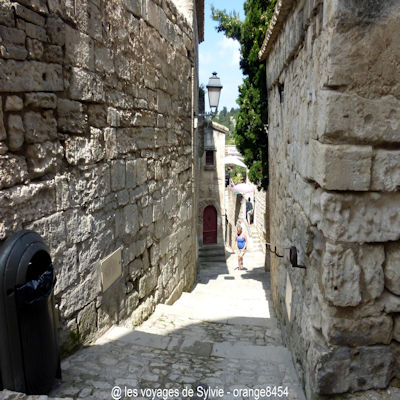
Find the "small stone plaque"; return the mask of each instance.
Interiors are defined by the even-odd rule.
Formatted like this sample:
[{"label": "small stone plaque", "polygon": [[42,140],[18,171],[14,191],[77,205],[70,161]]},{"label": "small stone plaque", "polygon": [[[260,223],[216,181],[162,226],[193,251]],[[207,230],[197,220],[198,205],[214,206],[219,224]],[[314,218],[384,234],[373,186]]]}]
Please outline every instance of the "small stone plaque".
[{"label": "small stone plaque", "polygon": [[110,287],[121,277],[122,273],[122,258],[121,260],[122,246],[114,252],[101,261],[100,260],[100,265],[102,285],[102,291],[104,292]]},{"label": "small stone plaque", "polygon": [[289,322],[291,319],[291,313],[292,295],[292,287],[291,283],[288,272],[287,274],[286,287],[285,302],[288,316]]}]

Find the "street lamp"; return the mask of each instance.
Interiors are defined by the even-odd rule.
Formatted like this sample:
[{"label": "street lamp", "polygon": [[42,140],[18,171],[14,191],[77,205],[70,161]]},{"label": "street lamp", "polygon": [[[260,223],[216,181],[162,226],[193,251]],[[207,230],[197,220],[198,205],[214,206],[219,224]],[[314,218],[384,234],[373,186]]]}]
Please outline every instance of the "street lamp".
[{"label": "street lamp", "polygon": [[[209,103],[211,111],[211,114],[215,115],[217,113],[220,96],[223,86],[221,85],[220,78],[218,77],[216,72],[213,72],[211,77],[209,79],[208,85],[206,86],[208,90]],[[215,108],[214,113],[213,112],[213,108]]]},{"label": "street lamp", "polygon": [[214,117],[217,113],[220,97],[221,91],[223,87],[218,76],[216,72],[213,72],[211,77],[209,79],[208,83],[206,87],[208,91],[208,95],[211,112],[207,113],[197,114],[194,115],[195,120],[194,123],[196,129],[197,127],[197,117]]}]

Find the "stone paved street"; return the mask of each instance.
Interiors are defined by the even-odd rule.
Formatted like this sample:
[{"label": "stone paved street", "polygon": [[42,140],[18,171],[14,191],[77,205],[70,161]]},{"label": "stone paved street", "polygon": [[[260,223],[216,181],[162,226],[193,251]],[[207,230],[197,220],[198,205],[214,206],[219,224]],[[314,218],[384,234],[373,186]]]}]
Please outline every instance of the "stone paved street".
[{"label": "stone paved street", "polygon": [[[185,293],[173,306],[159,305],[150,319],[134,330],[119,326],[111,329],[93,345],[78,352],[63,362],[63,384],[51,395],[55,397],[65,397],[95,399],[110,399],[112,387],[119,386],[122,391],[122,398],[129,398],[129,390],[138,390],[137,398],[153,398],[140,390],[153,389],[177,389],[176,393],[167,398],[188,398],[182,390],[186,387],[194,389],[193,398],[205,397],[202,389],[196,390],[199,385],[212,391],[210,398],[222,398],[215,391],[223,388],[223,398],[252,398],[251,394],[239,390],[273,387],[283,391],[287,388],[288,394],[287,398],[295,400],[304,398],[295,373],[288,350],[282,344],[278,324],[269,301],[269,291],[262,253],[248,253],[245,261],[246,271],[235,270],[237,256],[231,255],[226,262],[203,263],[198,274],[198,282],[192,293]],[[160,399],[164,396],[157,393],[155,397]]]},{"label": "stone paved street", "polygon": [[[121,398],[130,398],[128,390],[139,390],[132,397],[153,398],[153,394],[141,393],[144,389],[178,389],[170,398],[190,398],[182,391],[184,387],[195,389],[192,398],[205,398],[202,389],[195,390],[200,385],[212,392],[208,398],[240,399],[255,398],[243,389],[269,388],[284,391],[287,387],[287,398],[293,400],[305,399],[295,373],[288,350],[282,345],[280,330],[269,299],[269,284],[264,268],[264,257],[262,253],[248,253],[245,258],[245,272],[235,270],[237,260],[235,255],[229,255],[227,262],[203,263],[199,269],[197,285],[191,293],[185,293],[173,306],[159,305],[154,313],[145,323],[133,330],[128,327],[115,326],[93,344],[77,352],[62,362],[63,383],[50,397],[82,399],[110,399],[113,387],[118,386],[122,389]],[[217,389],[223,389],[224,395],[215,393]],[[158,393],[155,398],[160,399],[164,397]]]},{"label": "stone paved street", "polygon": [[[262,253],[250,252],[245,257],[244,265],[248,270],[242,271],[235,270],[237,260],[234,254],[229,255],[227,262],[204,262],[200,267],[196,286],[191,293],[185,293],[173,306],[159,305],[153,315],[144,323],[135,329],[125,326],[115,326],[90,346],[82,349],[62,362],[63,384],[51,394],[50,398],[89,399],[134,398],[145,399],[219,399],[257,399],[257,392],[250,393],[249,389],[267,389],[263,397],[261,392],[259,398],[277,398],[269,390],[287,390],[287,394],[280,397],[292,400],[305,400],[304,395],[296,375],[289,352],[282,344],[280,329],[271,304],[268,275],[264,269],[264,257]],[[11,399],[14,394],[4,391],[0,399]],[[353,397],[362,400],[384,398],[374,392],[376,397]],[[45,400],[48,396],[28,396],[23,398]],[[185,393],[184,388],[195,390],[192,395]],[[165,390],[172,390],[168,395]]]}]

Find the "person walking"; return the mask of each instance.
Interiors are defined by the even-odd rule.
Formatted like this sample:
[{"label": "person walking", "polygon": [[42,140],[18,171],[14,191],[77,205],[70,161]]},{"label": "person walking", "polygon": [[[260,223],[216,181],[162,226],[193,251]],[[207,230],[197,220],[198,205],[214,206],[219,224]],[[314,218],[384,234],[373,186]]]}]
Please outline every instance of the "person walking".
[{"label": "person walking", "polygon": [[246,251],[248,242],[246,234],[244,234],[241,226],[239,225],[237,229],[236,245],[238,253],[238,268],[239,270],[243,270],[243,257]]},{"label": "person walking", "polygon": [[246,219],[249,224],[251,224],[253,213],[254,212],[250,197],[249,197],[247,202],[246,203]]}]

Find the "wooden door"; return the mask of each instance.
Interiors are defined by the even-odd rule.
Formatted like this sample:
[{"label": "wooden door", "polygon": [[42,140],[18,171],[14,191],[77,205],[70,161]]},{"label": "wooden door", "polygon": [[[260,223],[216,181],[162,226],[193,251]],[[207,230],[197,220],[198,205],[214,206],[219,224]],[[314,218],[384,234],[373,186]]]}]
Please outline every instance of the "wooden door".
[{"label": "wooden door", "polygon": [[217,244],[217,212],[214,206],[208,206],[204,209],[203,218],[203,245],[210,244]]}]

